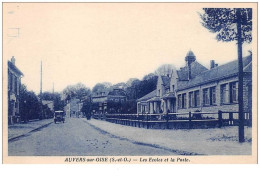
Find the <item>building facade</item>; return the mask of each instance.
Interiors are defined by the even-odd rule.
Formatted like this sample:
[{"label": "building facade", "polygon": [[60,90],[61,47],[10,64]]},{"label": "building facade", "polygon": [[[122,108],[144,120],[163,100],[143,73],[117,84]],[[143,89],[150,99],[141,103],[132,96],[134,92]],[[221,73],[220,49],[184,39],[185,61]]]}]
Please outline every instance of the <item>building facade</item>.
[{"label": "building facade", "polygon": [[[165,76],[160,76],[158,79],[156,91],[155,90],[141,98],[137,102],[137,113],[141,114],[144,113],[163,113],[170,112],[168,113],[197,112],[215,112],[219,110],[224,111],[238,111],[238,61],[236,60],[220,66],[213,60],[210,61],[210,69],[208,69],[199,63],[196,59],[196,57],[192,51],[189,51],[185,57],[186,65],[178,70],[172,70],[171,75]],[[244,111],[252,111],[252,55],[251,55],[243,58],[243,91]]]},{"label": "building facade", "polygon": [[103,114],[109,112],[113,112],[113,113],[121,111],[120,110],[120,104],[126,102],[126,98],[127,98],[126,94],[124,90],[119,88],[115,88],[112,90],[100,90],[93,94],[92,97],[92,101],[94,106],[93,108],[95,113]]},{"label": "building facade", "polygon": [[11,59],[11,61],[8,61],[8,124],[12,124],[17,123],[21,121],[20,118],[20,92],[21,82],[21,78],[23,75],[23,73],[17,68],[15,64],[15,60],[14,55]]},{"label": "building facade", "polygon": [[79,99],[75,98],[72,99],[67,101],[67,103],[65,107],[64,108],[66,115],[66,117],[81,117],[82,113],[81,114],[81,109],[83,104]]}]

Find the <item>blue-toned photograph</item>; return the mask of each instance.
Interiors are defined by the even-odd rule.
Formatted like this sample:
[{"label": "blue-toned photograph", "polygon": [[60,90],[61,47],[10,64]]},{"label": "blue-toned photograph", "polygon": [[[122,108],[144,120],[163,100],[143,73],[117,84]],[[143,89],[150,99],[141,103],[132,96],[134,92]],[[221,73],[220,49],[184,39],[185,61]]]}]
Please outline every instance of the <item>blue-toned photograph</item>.
[{"label": "blue-toned photograph", "polygon": [[[192,158],[198,156],[256,156],[256,122],[257,112],[256,107],[257,69],[256,34],[257,28],[256,3],[237,3],[235,7],[228,3],[221,6],[217,4],[189,3],[3,3],[3,79],[7,81],[3,84],[6,112],[3,123],[6,127],[6,157],[40,156],[42,158],[50,156],[65,157],[64,162],[75,162],[74,156],[81,161],[90,161],[93,156],[95,162],[128,162],[132,163],[149,162],[170,162],[170,160],[160,160],[161,156],[172,157],[172,162],[193,162]],[[143,156],[152,156],[146,161]],[[132,159],[137,155],[141,158]]]}]

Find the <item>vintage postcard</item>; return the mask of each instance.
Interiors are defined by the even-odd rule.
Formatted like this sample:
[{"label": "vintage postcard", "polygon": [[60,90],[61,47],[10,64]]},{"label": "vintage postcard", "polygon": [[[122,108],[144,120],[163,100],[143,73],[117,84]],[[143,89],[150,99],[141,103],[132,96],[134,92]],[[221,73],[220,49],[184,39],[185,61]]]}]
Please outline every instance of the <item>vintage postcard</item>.
[{"label": "vintage postcard", "polygon": [[84,164],[186,164],[209,163],[257,163],[257,116],[257,56],[257,3],[3,3],[3,58],[3,163],[43,163]]}]

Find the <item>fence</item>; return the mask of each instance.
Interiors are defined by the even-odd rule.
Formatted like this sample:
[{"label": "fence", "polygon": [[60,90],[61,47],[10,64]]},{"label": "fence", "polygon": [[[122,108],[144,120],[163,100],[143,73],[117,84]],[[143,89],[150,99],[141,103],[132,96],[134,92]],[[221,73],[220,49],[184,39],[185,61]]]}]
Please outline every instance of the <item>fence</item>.
[{"label": "fence", "polygon": [[[112,123],[120,124],[124,125],[137,127],[151,129],[149,128],[158,129],[183,129],[206,128],[210,128],[226,126],[238,126],[239,124],[238,116],[238,112],[225,112],[219,111],[217,112],[193,112],[177,113],[155,114],[97,114],[93,115],[93,118],[98,119],[105,120]],[[248,112],[244,112],[244,120],[246,126],[252,126],[252,115]]]}]

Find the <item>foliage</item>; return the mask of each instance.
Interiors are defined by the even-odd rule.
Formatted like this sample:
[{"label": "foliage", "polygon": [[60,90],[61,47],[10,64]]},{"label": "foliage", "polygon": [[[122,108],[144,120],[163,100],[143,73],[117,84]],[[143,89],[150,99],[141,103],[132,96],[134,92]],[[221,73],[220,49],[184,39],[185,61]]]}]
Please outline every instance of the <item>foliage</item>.
[{"label": "foliage", "polygon": [[112,88],[117,88],[125,90],[127,86],[127,84],[123,82],[119,82],[121,83],[118,83],[112,86]]},{"label": "foliage", "polygon": [[218,33],[216,37],[218,41],[230,41],[237,40],[238,58],[238,80],[239,84],[238,89],[238,100],[239,124],[239,142],[244,142],[244,126],[243,103],[243,69],[242,50],[242,46],[243,42],[251,43],[252,39],[252,33],[251,35],[252,27],[252,8],[237,8],[233,9],[227,8],[204,8],[204,14],[200,15],[202,20],[203,20],[202,25],[214,33]]},{"label": "foliage", "polygon": [[42,93],[42,100],[46,100],[53,101],[54,107],[54,109],[55,111],[59,110],[63,110],[64,108],[64,103],[61,99],[61,97],[60,93],[54,92],[55,93],[47,92],[48,91]]},{"label": "foliage", "polygon": [[53,98],[54,103],[54,108],[55,112],[57,110],[64,110],[64,105],[65,107],[64,101],[61,100],[61,95],[58,93],[54,93],[54,97],[53,95],[54,99]]},{"label": "foliage", "polygon": [[93,103],[92,101],[92,111],[97,112],[99,111],[99,103]]},{"label": "foliage", "polygon": [[137,111],[137,104],[135,100],[127,100],[123,105],[122,103],[122,108],[121,113],[132,114],[136,113]]},{"label": "foliage", "polygon": [[165,75],[163,76],[171,75],[173,69],[175,69],[175,67],[171,64],[165,64],[163,65],[162,65],[158,68],[156,69],[155,74],[155,75],[159,76],[160,75]]},{"label": "foliage", "polygon": [[44,92],[43,92],[41,96],[42,100],[50,100],[50,101],[54,99],[54,94],[50,92],[46,92],[48,91]]},{"label": "foliage", "polygon": [[128,79],[128,81],[126,83],[127,86],[130,87],[134,81],[140,81],[136,78],[132,78]]},{"label": "foliage", "polygon": [[241,12],[240,18],[236,15],[237,8],[231,9],[233,8],[203,8],[204,12],[204,14],[200,14],[201,19],[203,20],[202,25],[214,33],[218,33],[216,37],[218,41],[230,41],[237,40],[238,37],[237,32],[237,23],[239,20],[241,24],[242,38],[242,42],[246,42],[250,43],[252,40],[252,33],[251,35],[252,27],[252,8],[240,8],[240,12]]},{"label": "foliage", "polygon": [[138,99],[151,92],[156,89],[157,84],[158,76],[153,74],[153,76],[151,76],[147,79],[143,79],[139,84],[137,87],[137,99]]},{"label": "foliage", "polygon": [[63,93],[65,96],[65,100],[71,100],[73,98],[77,98],[81,100],[82,99],[87,96],[89,96],[91,92],[89,88],[87,88],[84,84],[80,83],[75,84],[77,85],[70,85],[66,87],[63,91]]},{"label": "foliage", "polygon": [[129,101],[130,100],[138,100],[136,99],[140,98],[156,89],[157,84],[158,76],[152,73],[149,74],[144,76],[143,80],[139,81],[141,80],[136,79],[132,81],[131,86],[130,86],[126,88],[126,93]]},{"label": "foliage", "polygon": [[99,91],[104,91],[109,90],[109,89],[112,85],[112,84],[108,82],[104,82],[102,83],[98,83],[93,87],[92,92],[95,93]]},{"label": "foliage", "polygon": [[38,99],[38,98],[34,92],[30,91],[27,90],[26,86],[22,84],[21,86],[20,93],[20,112],[21,120],[26,122],[26,121],[34,119],[38,119],[40,115],[39,114],[41,111],[41,105],[39,100]]},{"label": "foliage", "polygon": [[90,119],[91,118],[92,106],[92,102],[90,98],[86,99],[83,103],[83,105],[81,109],[81,113],[82,111],[85,117],[86,115],[87,119]]}]

